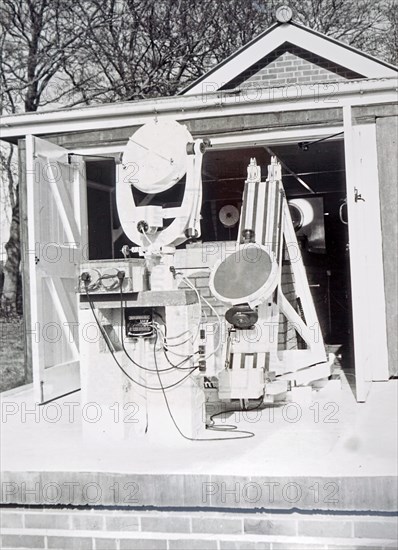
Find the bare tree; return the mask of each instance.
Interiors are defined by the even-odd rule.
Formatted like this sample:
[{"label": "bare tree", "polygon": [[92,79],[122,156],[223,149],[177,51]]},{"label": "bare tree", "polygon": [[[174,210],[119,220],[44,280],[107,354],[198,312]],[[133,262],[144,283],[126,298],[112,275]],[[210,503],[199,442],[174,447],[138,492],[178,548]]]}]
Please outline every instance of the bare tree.
[{"label": "bare tree", "polygon": [[[3,0],[0,9],[0,74],[2,113],[29,111],[56,105],[69,106],[123,100],[131,100],[174,94],[272,24],[278,0],[73,0]],[[296,21],[391,62],[396,61],[398,7],[395,0],[289,0]],[[19,207],[17,181],[13,171],[8,168],[13,163],[13,154],[6,151],[0,158],[8,185],[12,217],[10,238],[6,246],[5,284],[1,304],[15,310],[16,290],[15,284],[20,258],[19,231]]]},{"label": "bare tree", "polygon": [[7,259],[3,269],[4,278],[1,308],[11,314],[16,312],[19,267],[21,258],[20,251],[20,246],[19,229],[20,225],[19,212],[19,200],[18,198],[19,190],[17,182],[17,176],[15,172],[14,148],[9,146],[8,150],[0,151],[1,172],[5,175],[5,179],[8,183],[7,195],[11,214],[10,229],[8,241],[4,244],[7,255]]},{"label": "bare tree", "polygon": [[65,58],[64,69],[87,102],[130,100],[164,95],[172,95],[250,39],[270,24],[270,7],[274,2],[267,2],[267,9],[251,0],[244,2],[236,0],[181,0],[177,2],[170,0],[86,0],[74,3],[86,30],[85,40],[80,51],[75,51],[73,59]]},{"label": "bare tree", "polygon": [[[271,24],[279,1],[234,0],[77,0],[74,5],[87,32],[80,51],[75,51],[73,57],[64,59],[64,70],[86,103],[121,100],[131,100],[162,95],[172,95],[245,44]],[[389,60],[393,45],[388,49],[386,37],[391,37],[393,24],[388,6],[394,0],[359,0],[355,2],[344,0],[290,0],[294,15],[294,20],[349,44]]]},{"label": "bare tree", "polygon": [[393,64],[398,65],[398,3],[394,0],[388,0],[383,9],[383,14],[386,20],[384,28],[384,31],[377,41],[376,52],[382,59]]},{"label": "bare tree", "polygon": [[368,53],[379,57],[387,61],[391,61],[391,51],[385,47],[385,42],[392,33],[397,32],[397,21],[395,21],[395,32],[394,28],[394,22],[391,18],[391,11],[395,5],[395,13],[397,5],[395,0],[358,0],[354,1],[340,0],[291,0],[290,4],[295,14],[295,20],[300,23]]},{"label": "bare tree", "polygon": [[[57,86],[50,89],[49,84],[59,75],[65,55],[72,51],[83,32],[73,15],[72,4],[66,0],[3,0],[0,9],[0,75],[1,101],[0,114],[35,111],[40,107],[57,101],[65,96],[72,88],[64,89],[62,82],[58,77]],[[19,194],[15,155],[12,144],[8,147],[3,145],[0,152],[0,160],[3,178],[8,190],[8,198],[11,209],[10,235],[5,247],[7,257],[4,267],[4,284],[1,299],[1,308],[11,314],[16,311],[17,285],[21,255],[20,246]]]}]

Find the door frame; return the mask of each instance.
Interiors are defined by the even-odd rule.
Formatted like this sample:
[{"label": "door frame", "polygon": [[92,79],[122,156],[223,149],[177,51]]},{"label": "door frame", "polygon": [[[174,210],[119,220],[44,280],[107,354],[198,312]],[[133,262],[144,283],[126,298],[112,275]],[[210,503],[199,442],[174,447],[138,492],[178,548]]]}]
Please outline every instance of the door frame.
[{"label": "door frame", "polygon": [[[214,148],[233,148],[266,144],[272,146],[307,140],[311,141],[342,132],[344,131],[344,136],[335,139],[343,139],[345,147],[346,184],[348,202],[353,201],[353,191],[356,186],[356,173],[352,158],[354,148],[352,114],[352,109],[356,101],[337,105],[343,110],[343,124],[327,126],[312,127],[249,132],[244,134],[225,135],[211,139]],[[370,374],[361,367],[361,359],[355,351],[354,358],[357,380],[357,401],[365,401],[371,385],[371,380],[388,380],[388,361],[381,361],[374,365]],[[374,257],[375,271],[378,275],[379,316],[381,320],[376,326],[378,333],[373,335],[373,342],[387,342],[387,331],[385,313],[384,279],[383,274],[383,259],[380,245],[380,253]],[[116,159],[124,147],[119,142],[115,144],[73,148],[73,152],[84,157],[108,154]],[[350,253],[350,263],[354,268],[351,277],[351,283],[352,295],[362,282],[355,269],[360,252],[354,248]],[[375,209],[375,216],[380,218],[380,211],[379,178],[375,176],[374,181],[375,186],[373,196],[378,198],[372,204]],[[354,308],[352,303],[354,334],[354,349],[357,329],[366,319],[359,315],[360,311]],[[377,172],[377,156],[374,160],[375,169]],[[350,235],[356,231],[352,226]],[[349,230],[352,223],[349,218]],[[376,135],[374,130],[374,140]]]}]

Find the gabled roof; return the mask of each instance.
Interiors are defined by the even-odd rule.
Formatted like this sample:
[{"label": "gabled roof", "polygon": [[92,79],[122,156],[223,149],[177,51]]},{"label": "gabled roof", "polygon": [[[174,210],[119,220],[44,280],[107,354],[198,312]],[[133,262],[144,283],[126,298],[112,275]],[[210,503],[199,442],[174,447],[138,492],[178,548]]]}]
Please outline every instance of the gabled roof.
[{"label": "gabled roof", "polygon": [[380,78],[397,76],[398,69],[392,65],[377,59],[352,47],[304,26],[293,22],[287,23],[275,23],[261,34],[203,75],[179,93],[185,95],[213,92],[222,89],[232,89],[244,81],[247,74],[252,74],[256,67],[262,67],[293,47],[296,51],[309,52],[317,56],[321,63],[327,61],[342,69],[347,78]]}]

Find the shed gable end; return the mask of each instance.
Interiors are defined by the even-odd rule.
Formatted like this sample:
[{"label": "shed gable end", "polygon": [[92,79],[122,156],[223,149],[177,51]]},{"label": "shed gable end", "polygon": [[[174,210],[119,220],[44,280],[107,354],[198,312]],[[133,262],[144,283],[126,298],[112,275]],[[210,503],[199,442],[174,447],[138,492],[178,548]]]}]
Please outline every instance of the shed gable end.
[{"label": "shed gable end", "polygon": [[243,85],[252,87],[259,86],[281,86],[298,83],[334,82],[340,80],[364,78],[364,75],[335,63],[307,50],[286,42],[275,50],[222,86],[221,90],[233,90]]},{"label": "shed gable end", "polygon": [[[304,85],[316,82],[327,82],[349,80],[397,78],[397,68],[392,65],[371,56],[337,40],[293,22],[283,24],[275,24],[182,90],[179,95],[191,95],[215,92],[221,90],[234,90],[253,77],[265,82],[266,87],[272,82],[273,87],[282,86],[296,82]],[[253,79],[249,83],[253,87]]]}]

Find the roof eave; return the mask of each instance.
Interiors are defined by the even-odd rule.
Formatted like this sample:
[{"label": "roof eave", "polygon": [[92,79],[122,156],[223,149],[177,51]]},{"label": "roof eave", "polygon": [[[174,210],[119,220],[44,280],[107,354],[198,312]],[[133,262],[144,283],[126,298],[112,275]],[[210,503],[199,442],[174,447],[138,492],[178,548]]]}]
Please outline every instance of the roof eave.
[{"label": "roof eave", "polygon": [[[288,110],[290,104],[292,109],[308,108],[308,103],[314,99],[314,86],[310,85],[301,87],[301,97],[293,100],[285,96],[285,87],[273,88],[272,100],[264,94],[264,98],[237,98],[236,94],[218,91],[207,95],[200,94],[124,103],[109,104],[84,108],[22,114],[0,118],[1,140],[15,142],[29,134],[44,135],[89,131],[141,125],[155,116],[169,116],[182,122],[185,120],[213,116],[240,114],[244,111],[267,110],[277,111]],[[396,97],[398,81],[396,77],[379,79],[368,79],[340,81],[334,95],[335,103],[330,103],[330,88],[319,87],[318,101],[313,108],[325,108],[332,106],[340,106],[345,102],[356,104],[384,102],[393,101]],[[328,103],[323,104],[322,97],[327,98]],[[269,91],[269,87],[263,90]]]}]

